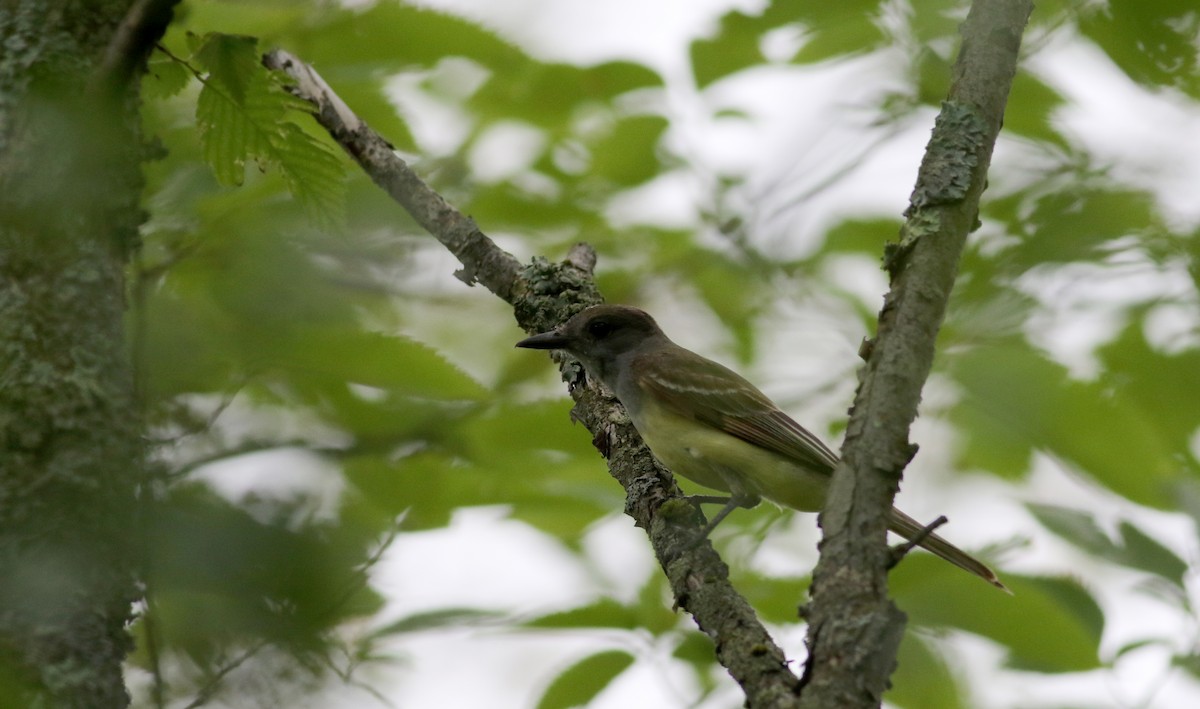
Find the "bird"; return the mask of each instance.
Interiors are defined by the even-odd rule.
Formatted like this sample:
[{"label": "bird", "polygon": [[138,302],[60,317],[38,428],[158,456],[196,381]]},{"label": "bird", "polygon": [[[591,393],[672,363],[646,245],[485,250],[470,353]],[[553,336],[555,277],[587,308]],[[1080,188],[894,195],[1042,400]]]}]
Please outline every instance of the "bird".
[{"label": "bird", "polygon": [[[756,387],[734,371],[673,342],[646,311],[625,305],[602,304],[585,308],[554,329],[516,342],[519,348],[565,351],[580,362],[588,376],[603,383],[624,407],[636,429],[653,454],[666,468],[707,488],[727,493],[729,497],[693,496],[699,502],[725,504],[702,531],[704,537],[734,509],[757,505],[763,499],[803,512],[820,512],[839,459],[821,440],[790,417]],[[888,529],[1000,589],[1008,590],[991,568],[893,506],[888,514]]]}]

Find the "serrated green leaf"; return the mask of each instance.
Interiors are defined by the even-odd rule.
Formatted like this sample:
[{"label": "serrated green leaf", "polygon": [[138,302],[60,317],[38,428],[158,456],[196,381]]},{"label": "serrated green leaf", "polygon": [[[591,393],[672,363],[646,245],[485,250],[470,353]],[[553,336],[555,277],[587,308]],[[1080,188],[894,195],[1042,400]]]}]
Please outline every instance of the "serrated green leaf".
[{"label": "serrated green leaf", "polygon": [[[252,159],[277,167],[289,189],[319,226],[331,228],[339,226],[344,218],[344,167],[339,155],[286,118],[290,111],[311,112],[311,105],[285,91],[280,77],[267,71],[252,53],[253,62],[246,65],[245,49],[241,44],[228,40],[204,44],[222,49],[210,49],[210,60],[226,74],[236,73],[237,77],[207,82],[198,100],[197,117],[204,159],[210,164],[219,183],[228,186],[241,186],[245,176],[245,163]],[[227,84],[232,81],[236,84],[236,91]]]},{"label": "serrated green leaf", "polygon": [[230,96],[214,85],[205,85],[198,98],[196,117],[199,130],[203,157],[212,169],[218,182],[225,186],[240,186],[245,179],[245,163],[251,155],[263,152],[269,145],[264,134],[258,131],[243,109]]},{"label": "serrated green leaf", "polygon": [[486,389],[431,348],[405,337],[335,327],[329,329],[315,328],[297,334],[297,342],[281,354],[290,366],[343,381],[399,392],[412,396],[442,399],[477,399],[486,395]]},{"label": "serrated green leaf", "polygon": [[615,678],[632,664],[634,659],[629,653],[619,650],[611,650],[595,654],[580,661],[566,670],[553,681],[542,696],[537,705],[537,709],[567,709],[584,705],[593,699]]},{"label": "serrated green leaf", "polygon": [[230,95],[235,103],[244,102],[247,91],[256,74],[262,71],[259,61],[256,38],[218,33],[209,33],[203,37],[194,57],[203,69],[209,72],[208,81],[214,83]]},{"label": "serrated green leaf", "polygon": [[344,218],[345,194],[345,169],[341,157],[324,144],[311,136],[292,123],[281,123],[272,139],[270,156],[277,165],[292,194],[300,201],[313,221],[324,228],[336,228],[342,225]]},{"label": "serrated green leaf", "polygon": [[142,89],[144,95],[148,98],[165,98],[176,95],[188,85],[193,77],[192,73],[184,63],[160,51],[155,50],[147,63],[147,71],[143,78]]}]

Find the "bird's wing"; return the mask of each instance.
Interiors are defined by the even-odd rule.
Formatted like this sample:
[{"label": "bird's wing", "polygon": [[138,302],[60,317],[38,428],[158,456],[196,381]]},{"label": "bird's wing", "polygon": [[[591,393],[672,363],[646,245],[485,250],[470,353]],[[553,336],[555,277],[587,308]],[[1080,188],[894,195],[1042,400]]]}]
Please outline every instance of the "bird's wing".
[{"label": "bird's wing", "polygon": [[791,459],[814,471],[831,472],[838,462],[836,455],[820,440],[778,408],[769,398],[741,376],[721,365],[682,348],[674,347],[634,359],[635,379],[643,389],[645,395],[653,397],[675,413],[692,418],[756,445]]}]

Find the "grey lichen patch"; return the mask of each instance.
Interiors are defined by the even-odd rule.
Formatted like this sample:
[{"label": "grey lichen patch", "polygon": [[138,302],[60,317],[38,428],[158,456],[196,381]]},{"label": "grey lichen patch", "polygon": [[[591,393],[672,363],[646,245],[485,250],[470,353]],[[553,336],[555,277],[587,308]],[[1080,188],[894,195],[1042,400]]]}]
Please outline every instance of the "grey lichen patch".
[{"label": "grey lichen patch", "polygon": [[978,165],[980,151],[987,141],[987,124],[973,107],[959,102],[946,101],[936,119],[934,129],[920,168],[918,181],[910,198],[910,204],[906,216],[924,207],[951,203],[964,199],[970,188],[974,171]]},{"label": "grey lichen patch", "polygon": [[523,326],[543,330],[556,326],[581,310],[602,300],[589,272],[578,267],[571,260],[555,263],[541,257],[536,257],[520,271],[520,281],[522,285],[514,290],[514,313],[519,324]]},{"label": "grey lichen patch", "polygon": [[894,278],[897,274],[911,252],[914,245],[927,235],[934,234],[940,230],[941,224],[941,216],[938,211],[929,209],[913,210],[911,207],[906,215],[907,220],[901,228],[900,241],[885,244],[882,262],[882,267]]}]

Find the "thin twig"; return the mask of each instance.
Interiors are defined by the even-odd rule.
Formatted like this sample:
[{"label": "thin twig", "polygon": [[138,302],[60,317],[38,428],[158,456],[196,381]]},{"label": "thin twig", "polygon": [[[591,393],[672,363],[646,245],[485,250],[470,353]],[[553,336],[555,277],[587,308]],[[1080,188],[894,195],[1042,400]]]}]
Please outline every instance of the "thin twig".
[{"label": "thin twig", "polygon": [[890,569],[896,566],[907,554],[920,545],[938,528],[948,522],[948,518],[943,515],[937,518],[932,522],[925,526],[909,540],[904,543],[896,545],[891,548],[891,558],[888,567]]},{"label": "thin twig", "polygon": [[204,705],[213,697],[226,677],[231,673],[253,657],[270,643],[265,640],[259,640],[253,644],[239,655],[219,669],[199,691],[196,697],[183,709],[195,709]]}]

